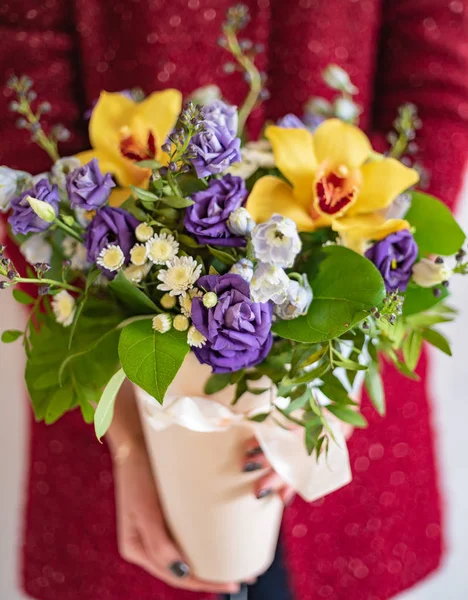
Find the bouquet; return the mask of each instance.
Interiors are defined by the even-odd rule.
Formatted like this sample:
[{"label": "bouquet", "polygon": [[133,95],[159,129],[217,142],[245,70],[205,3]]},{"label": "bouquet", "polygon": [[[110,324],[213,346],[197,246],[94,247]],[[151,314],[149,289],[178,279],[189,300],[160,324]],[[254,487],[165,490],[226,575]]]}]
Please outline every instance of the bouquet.
[{"label": "bouquet", "polygon": [[13,78],[9,87],[18,95],[11,108],[20,115],[19,123],[52,158],[52,171],[35,176],[3,166],[0,170],[0,209],[7,213],[11,236],[31,265],[21,274],[1,247],[0,288],[34,283],[39,293],[33,297],[18,287],[12,292],[17,301],[32,308],[25,331],[3,331],[2,342],[22,341],[27,355],[26,380],[36,419],[52,424],[67,411],[79,409],[101,439],[111,423],[116,395],[126,377],[164,408],[166,397],[188,357],[212,372],[204,383],[204,398],[225,390],[234,405],[246,397],[262,397],[262,404],[241,412],[242,421],[300,432],[308,455],[318,462],[336,441],[336,422],[364,428],[367,422],[361,412],[355,383],[362,380],[378,413],[385,414],[385,397],[379,366],[384,359],[413,379],[424,340],[450,355],[449,343],[435,327],[456,315],[446,303],[450,276],[466,273],[464,234],[442,201],[415,189],[421,177],[414,160],[415,134],[420,125],[414,105],[401,107],[385,155],[374,151],[366,135],[358,128],[359,108],[352,98],[357,92],[345,71],[332,64],[323,75],[335,96],[332,102],[317,97],[308,103],[305,117],[290,115],[266,127],[260,141],[246,141],[245,122],[265,93],[263,79],[255,65],[255,47],[237,37],[248,17],[242,6],[230,9],[221,42],[248,76],[249,94],[239,110],[222,99],[215,85],[196,91],[184,106],[179,91],[170,89],[144,96],[134,91],[102,93],[90,116],[91,151],[60,159],[56,146],[67,134],[59,125],[49,131],[40,123],[49,103],[37,103],[29,78]]}]

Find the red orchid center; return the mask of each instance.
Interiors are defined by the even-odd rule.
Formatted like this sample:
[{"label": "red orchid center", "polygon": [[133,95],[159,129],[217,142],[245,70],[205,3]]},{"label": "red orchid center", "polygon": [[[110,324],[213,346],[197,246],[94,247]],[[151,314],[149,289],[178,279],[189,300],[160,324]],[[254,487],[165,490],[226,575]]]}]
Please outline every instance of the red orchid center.
[{"label": "red orchid center", "polygon": [[322,214],[331,215],[336,215],[343,212],[348,206],[354,202],[357,194],[357,188],[346,167],[341,167],[318,178],[315,185],[316,199],[316,206]]},{"label": "red orchid center", "polygon": [[150,129],[145,143],[143,143],[134,136],[126,127],[122,133],[122,137],[120,143],[120,151],[123,156],[133,161],[139,161],[151,159],[154,159],[156,155],[156,140],[154,135]]}]

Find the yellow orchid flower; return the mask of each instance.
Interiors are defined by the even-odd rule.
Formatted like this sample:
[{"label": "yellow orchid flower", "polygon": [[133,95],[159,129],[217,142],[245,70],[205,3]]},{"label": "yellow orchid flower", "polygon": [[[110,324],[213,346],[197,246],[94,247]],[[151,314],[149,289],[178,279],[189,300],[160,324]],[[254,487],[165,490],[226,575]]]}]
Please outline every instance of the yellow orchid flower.
[{"label": "yellow orchid flower", "polygon": [[[138,103],[118,93],[102,92],[91,116],[89,132],[92,149],[78,154],[77,158],[84,164],[97,157],[101,171],[113,173],[119,185],[124,187],[132,185],[145,186],[151,171],[134,165],[135,161],[154,159],[164,162],[166,158],[161,148],[175,124],[181,110],[182,100],[181,93],[173,88],[152,94],[142,102]],[[111,204],[118,205],[131,194],[129,190],[119,189],[112,192],[110,200]]]},{"label": "yellow orchid flower", "polygon": [[276,165],[289,182],[272,176],[263,177],[256,182],[247,202],[247,208],[257,222],[267,221],[275,212],[295,220],[299,231],[312,231],[321,227],[330,226],[339,233],[346,245],[361,252],[364,240],[380,240],[395,231],[410,228],[405,220],[396,219],[386,220],[384,212],[396,197],[419,180],[417,172],[392,158],[380,157],[376,159],[367,136],[359,128],[336,119],[330,119],[321,124],[313,134],[305,129],[289,129],[271,126],[266,129],[266,136],[272,145]]}]

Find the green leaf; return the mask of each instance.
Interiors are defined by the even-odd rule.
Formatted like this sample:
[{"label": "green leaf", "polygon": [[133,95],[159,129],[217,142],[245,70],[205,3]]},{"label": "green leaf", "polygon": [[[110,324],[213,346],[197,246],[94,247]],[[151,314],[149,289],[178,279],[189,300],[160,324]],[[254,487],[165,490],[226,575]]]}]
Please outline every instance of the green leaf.
[{"label": "green leaf", "polygon": [[126,326],[122,331],[119,344],[119,353],[121,364],[128,378],[155,398],[158,402],[162,403],[168,387],[177,374],[190,348],[187,342],[187,332],[179,332],[173,329],[164,334],[154,331],[150,320],[134,322]]},{"label": "green leaf", "polygon": [[403,315],[408,316],[426,311],[437,305],[448,297],[449,293],[446,288],[441,287],[440,289],[441,293],[439,297],[435,296],[432,288],[424,288],[414,285],[410,285],[405,294],[405,299],[403,307]]},{"label": "green leaf", "polygon": [[237,258],[231,254],[223,250],[218,249],[208,245],[207,247],[210,253],[215,257],[227,265],[233,265],[236,261],[237,263]]},{"label": "green leaf", "polygon": [[63,388],[57,387],[53,388],[51,396],[48,402],[44,420],[47,425],[53,424],[66,412],[72,407],[74,398],[72,389],[68,386]]},{"label": "green leaf", "polygon": [[125,308],[129,311],[131,315],[148,314],[152,314],[162,312],[151,299],[142,291],[128,280],[121,270],[109,285],[109,288]]},{"label": "green leaf", "polygon": [[449,256],[455,254],[464,244],[466,235],[456,221],[448,207],[442,202],[433,196],[420,192],[413,192],[411,206],[405,218],[415,228],[414,237],[421,255],[434,254]]},{"label": "green leaf", "polygon": [[148,191],[137,187],[132,185],[130,185],[130,187],[134,194],[141,200],[145,202],[156,202],[160,201],[160,198],[156,195],[151,192]]},{"label": "green leaf", "polygon": [[406,364],[410,371],[414,371],[417,365],[421,353],[422,345],[423,338],[420,332],[413,330],[408,334],[403,343],[403,356]]},{"label": "green leaf", "polygon": [[147,213],[138,206],[134,197],[130,196],[120,207],[125,210],[137,218],[139,221],[143,222],[147,221],[149,217],[148,217]]},{"label": "green leaf", "polygon": [[178,240],[181,244],[190,248],[199,248],[203,247],[203,246],[197,243],[195,239],[187,235],[183,234],[178,234],[177,240],[178,238]]},{"label": "green leaf", "polygon": [[94,416],[94,425],[96,436],[100,441],[109,428],[112,422],[116,397],[126,377],[125,373],[123,369],[119,369],[112,377],[106,386],[98,403]]},{"label": "green leaf", "polygon": [[305,442],[307,451],[310,456],[315,449],[318,443],[319,437],[322,433],[323,429],[322,423],[318,424],[307,422],[305,428]]},{"label": "green leaf", "polygon": [[20,338],[23,334],[23,331],[15,330],[7,330],[2,333],[1,340],[4,343],[11,343],[15,341]]},{"label": "green leaf", "polygon": [[307,372],[300,376],[293,378],[294,379],[284,378],[282,383],[282,387],[289,387],[311,382],[317,379],[319,379],[329,370],[330,366],[329,362],[325,362],[314,369]]},{"label": "green leaf", "polygon": [[189,198],[182,197],[178,196],[162,196],[160,199],[162,202],[171,207],[176,209],[180,209],[188,207],[194,204],[194,201]]},{"label": "green leaf", "polygon": [[331,404],[326,406],[326,409],[333,414],[339,419],[354,426],[359,428],[363,428],[367,427],[367,421],[362,414],[351,408]]},{"label": "green leaf", "polygon": [[377,412],[382,416],[384,416],[386,411],[385,400],[385,392],[381,376],[379,372],[378,364],[371,362],[365,376],[365,385],[370,399]]},{"label": "green leaf", "polygon": [[35,299],[28,294],[22,290],[18,289],[14,289],[13,292],[13,296],[16,301],[22,304],[26,305],[30,305],[34,303]]},{"label": "green leaf", "polygon": [[206,382],[204,389],[204,392],[209,395],[216,393],[222,390],[231,384],[231,373],[224,374],[212,374]]},{"label": "green leaf", "polygon": [[289,321],[278,321],[272,329],[279,336],[297,341],[313,343],[329,340],[340,336],[366,317],[370,309],[380,304],[385,296],[385,288],[383,280],[379,272],[369,260],[350,250],[339,246],[327,246],[314,253],[305,269],[315,296],[306,315]]},{"label": "green leaf", "polygon": [[152,170],[161,168],[163,165],[159,162],[153,159],[146,159],[148,160],[143,160],[135,162],[134,164],[139,167],[141,168],[145,168],[152,169]]},{"label": "green leaf", "polygon": [[449,356],[452,356],[452,353],[449,342],[440,332],[431,328],[423,330],[422,335],[425,340],[433,346],[437,348]]}]

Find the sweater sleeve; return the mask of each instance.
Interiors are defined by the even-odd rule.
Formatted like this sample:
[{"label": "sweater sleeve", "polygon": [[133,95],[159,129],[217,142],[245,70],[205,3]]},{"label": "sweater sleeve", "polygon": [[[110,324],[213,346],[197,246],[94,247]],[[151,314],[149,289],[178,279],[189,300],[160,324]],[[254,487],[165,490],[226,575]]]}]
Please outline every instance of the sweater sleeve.
[{"label": "sweater sleeve", "polygon": [[412,102],[417,106],[423,126],[418,132],[416,140],[420,149],[418,158],[429,172],[430,178],[429,191],[443,200],[453,209],[459,195],[468,155],[468,0],[387,0],[384,2],[379,61],[377,72],[373,121],[376,131],[389,131],[398,107],[405,102]]}]

